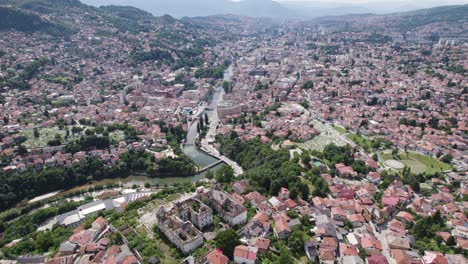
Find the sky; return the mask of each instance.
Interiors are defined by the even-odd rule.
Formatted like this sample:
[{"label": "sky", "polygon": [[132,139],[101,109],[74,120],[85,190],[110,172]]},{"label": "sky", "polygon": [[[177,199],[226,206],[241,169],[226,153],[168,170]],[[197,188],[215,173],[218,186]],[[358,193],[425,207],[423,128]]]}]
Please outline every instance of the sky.
[{"label": "sky", "polygon": [[467,4],[468,0],[410,0],[412,1],[404,0],[277,0],[275,1],[282,2],[308,2],[312,3],[316,2],[325,3],[340,3],[357,4],[378,3],[383,3],[381,2],[390,3],[402,3],[404,4],[409,3],[413,4],[414,3],[431,3],[431,2],[444,4]]}]

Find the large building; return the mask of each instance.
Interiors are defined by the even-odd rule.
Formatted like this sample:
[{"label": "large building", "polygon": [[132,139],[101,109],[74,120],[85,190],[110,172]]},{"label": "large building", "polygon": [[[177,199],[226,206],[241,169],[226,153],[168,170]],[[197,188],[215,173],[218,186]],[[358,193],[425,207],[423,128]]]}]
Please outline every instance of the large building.
[{"label": "large building", "polygon": [[158,210],[157,214],[158,224],[159,229],[165,234],[170,241],[184,253],[188,253],[192,252],[203,244],[203,235],[188,219],[182,220],[183,216],[179,215],[177,207],[173,207],[170,211],[166,211],[165,207],[161,206]]},{"label": "large building", "polygon": [[220,216],[228,223],[233,226],[247,222],[247,210],[244,206],[240,204],[231,196],[225,192],[216,190],[210,190],[207,194],[208,199],[209,203]]},{"label": "large building", "polygon": [[213,223],[213,210],[226,222],[231,225],[235,225],[245,223],[247,219],[247,211],[245,207],[240,204],[228,194],[222,191],[216,190],[208,190],[210,191],[198,193],[190,198],[187,198],[165,205],[159,207],[157,212],[158,228],[167,236],[170,241],[184,253],[190,253],[203,244],[203,233],[199,231]]}]

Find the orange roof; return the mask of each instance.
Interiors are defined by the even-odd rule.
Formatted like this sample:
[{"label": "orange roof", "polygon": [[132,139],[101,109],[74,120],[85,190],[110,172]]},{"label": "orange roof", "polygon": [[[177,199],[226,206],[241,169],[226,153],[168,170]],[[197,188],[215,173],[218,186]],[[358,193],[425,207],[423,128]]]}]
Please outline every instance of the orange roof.
[{"label": "orange roof", "polygon": [[347,244],[340,243],[340,251],[341,255],[346,256],[358,256],[359,254],[359,253],[355,246]]},{"label": "orange roof", "polygon": [[413,221],[413,217],[409,212],[401,211],[396,215],[396,217],[406,220],[407,222],[411,222]]},{"label": "orange roof", "polygon": [[259,249],[268,250],[270,244],[270,240],[265,238],[259,237],[257,237],[252,240],[252,246],[258,247]]},{"label": "orange roof", "polygon": [[288,231],[289,233],[290,229],[289,226],[286,220],[282,217],[278,217],[275,221],[275,229],[277,233],[280,233],[284,231]]},{"label": "orange roof", "polygon": [[329,237],[324,237],[320,246],[321,248],[325,248],[334,249],[338,248],[338,243],[335,238]]},{"label": "orange roof", "polygon": [[229,259],[224,255],[220,249],[215,249],[208,253],[206,257],[209,264],[227,264],[229,261]]},{"label": "orange roof", "polygon": [[253,218],[254,219],[256,219],[263,224],[269,221],[269,219],[268,215],[265,214],[261,212],[257,213]]},{"label": "orange roof", "polygon": [[319,259],[323,261],[327,261],[326,260],[330,261],[334,261],[335,259],[335,255],[334,250],[326,249],[324,248],[320,248],[319,251]]},{"label": "orange roof", "polygon": [[240,246],[235,247],[234,252],[234,256],[237,257],[250,260],[256,260],[257,258],[257,251],[252,249],[254,249],[254,248],[243,245],[238,245]]}]

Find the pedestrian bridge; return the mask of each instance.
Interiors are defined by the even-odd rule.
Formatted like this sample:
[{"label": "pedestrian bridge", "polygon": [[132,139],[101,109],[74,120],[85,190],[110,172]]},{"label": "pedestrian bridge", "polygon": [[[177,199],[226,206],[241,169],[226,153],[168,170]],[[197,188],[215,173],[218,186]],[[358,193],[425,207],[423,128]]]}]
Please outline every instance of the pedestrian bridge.
[{"label": "pedestrian bridge", "polygon": [[199,173],[206,171],[220,164],[224,163],[224,161],[220,160],[217,161],[211,164],[199,169],[198,172]]}]

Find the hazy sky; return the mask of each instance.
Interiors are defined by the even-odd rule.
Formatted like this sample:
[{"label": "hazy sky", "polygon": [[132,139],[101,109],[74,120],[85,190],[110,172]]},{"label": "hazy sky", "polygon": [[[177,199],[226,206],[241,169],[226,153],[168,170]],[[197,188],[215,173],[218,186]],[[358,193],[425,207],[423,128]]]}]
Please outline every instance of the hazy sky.
[{"label": "hazy sky", "polygon": [[[468,0],[410,0],[412,1],[404,0],[277,0],[275,1],[282,2],[311,2],[332,3],[354,3],[358,4],[373,3],[402,3],[406,4],[421,3],[431,3],[431,2],[435,3],[456,4],[464,4],[468,3]],[[238,1],[240,0],[236,0],[234,1]]]}]

